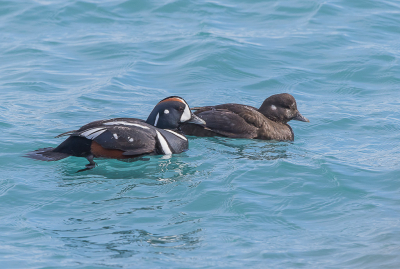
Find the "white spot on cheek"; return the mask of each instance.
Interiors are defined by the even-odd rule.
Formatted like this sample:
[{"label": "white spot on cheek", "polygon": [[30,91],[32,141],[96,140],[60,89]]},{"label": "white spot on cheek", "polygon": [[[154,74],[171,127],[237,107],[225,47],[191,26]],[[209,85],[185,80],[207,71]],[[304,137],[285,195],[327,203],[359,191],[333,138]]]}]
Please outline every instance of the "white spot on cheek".
[{"label": "white spot on cheek", "polygon": [[169,114],[169,110],[167,109],[165,109],[164,112],[164,114]]},{"label": "white spot on cheek", "polygon": [[276,110],[277,109],[275,105],[271,105],[271,109],[274,110]]},{"label": "white spot on cheek", "polygon": [[129,138],[129,141],[132,142],[135,140],[133,138]]},{"label": "white spot on cheek", "polygon": [[114,132],[113,137],[116,139],[118,139],[118,135],[115,133]]}]

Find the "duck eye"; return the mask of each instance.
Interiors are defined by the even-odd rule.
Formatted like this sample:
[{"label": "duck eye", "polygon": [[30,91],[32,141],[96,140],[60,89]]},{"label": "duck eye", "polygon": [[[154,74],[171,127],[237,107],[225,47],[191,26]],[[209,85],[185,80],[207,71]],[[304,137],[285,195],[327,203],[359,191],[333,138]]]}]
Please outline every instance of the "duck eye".
[{"label": "duck eye", "polygon": [[178,111],[184,111],[184,108],[180,107],[179,106]]}]

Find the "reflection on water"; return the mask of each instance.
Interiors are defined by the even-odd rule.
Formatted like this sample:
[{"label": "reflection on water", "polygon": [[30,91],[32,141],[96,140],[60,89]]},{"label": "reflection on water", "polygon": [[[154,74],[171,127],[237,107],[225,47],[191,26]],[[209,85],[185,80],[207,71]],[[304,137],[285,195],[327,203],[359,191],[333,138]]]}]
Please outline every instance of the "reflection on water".
[{"label": "reflection on water", "polygon": [[119,236],[119,240],[124,240],[127,244],[138,243],[139,245],[143,245],[148,244],[149,246],[165,248],[192,248],[200,242],[201,242],[200,236],[198,234],[203,230],[197,229],[190,232],[174,235],[169,235],[155,234],[148,232],[144,230],[131,230],[114,232],[113,235]]},{"label": "reflection on water", "polygon": [[109,159],[95,160],[98,164],[97,168],[76,174],[76,167],[80,166],[82,162],[83,158],[69,158],[64,161],[61,167],[61,172],[65,180],[72,180],[90,178],[98,176],[107,179],[118,179],[122,178],[127,179],[139,179],[143,178],[152,179],[162,182],[172,180],[184,174],[191,173],[191,168],[192,164],[185,162],[185,153],[182,154],[174,155],[167,158],[161,155],[151,156],[145,159],[140,159],[129,162]]},{"label": "reflection on water", "polygon": [[[262,140],[242,139],[236,139],[220,137],[212,137],[206,142],[205,147],[208,143],[212,143],[210,147],[216,149],[220,153],[230,157],[240,159],[242,158],[250,160],[273,160],[285,158],[289,158],[289,155],[287,153],[287,149],[291,144],[291,142],[283,142]],[[199,139],[205,139],[203,138],[196,138]]]},{"label": "reflection on water", "polygon": [[75,237],[77,230],[55,231],[57,236],[61,239],[70,250],[76,250],[76,254],[84,256],[91,256],[93,255],[100,256],[104,259],[111,258],[126,258],[136,255],[161,254],[168,255],[170,249],[192,250],[201,244],[201,229],[196,229],[192,231],[176,234],[170,234],[152,233],[142,229],[131,229],[116,231],[114,227],[105,227],[94,235]]}]

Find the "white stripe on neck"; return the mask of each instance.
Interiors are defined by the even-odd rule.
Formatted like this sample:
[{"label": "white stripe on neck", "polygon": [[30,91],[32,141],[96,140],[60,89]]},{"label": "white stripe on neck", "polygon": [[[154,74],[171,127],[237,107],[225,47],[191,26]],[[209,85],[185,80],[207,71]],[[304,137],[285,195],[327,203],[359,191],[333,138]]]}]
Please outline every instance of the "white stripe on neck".
[{"label": "white stripe on neck", "polygon": [[159,118],[159,113],[157,113],[156,118],[154,124],[154,126],[158,126],[157,125]]}]

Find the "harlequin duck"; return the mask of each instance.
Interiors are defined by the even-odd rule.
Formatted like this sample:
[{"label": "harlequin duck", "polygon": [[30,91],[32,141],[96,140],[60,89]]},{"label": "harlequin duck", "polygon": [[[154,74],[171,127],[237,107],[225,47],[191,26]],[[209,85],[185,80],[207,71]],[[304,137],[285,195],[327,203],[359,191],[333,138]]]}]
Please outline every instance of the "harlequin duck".
[{"label": "harlequin duck", "polygon": [[243,138],[284,141],[287,140],[294,141],[294,134],[291,127],[287,123],[291,120],[297,120],[307,122],[310,121],[299,113],[297,109],[296,101],[292,95],[285,93],[269,96],[263,103],[259,109],[251,106],[231,103],[213,106],[199,107],[192,108],[197,111],[194,114],[206,121],[206,126],[201,126],[187,123],[181,126],[181,130],[187,135],[191,135],[204,137],[211,136],[221,136],[235,138]]},{"label": "harlequin duck", "polygon": [[77,172],[88,170],[94,168],[96,164],[92,158],[104,158],[123,159],[134,158],[146,154],[162,154],[167,155],[175,153],[180,153],[188,149],[188,140],[179,129],[180,124],[184,122],[204,125],[205,121],[199,118],[192,113],[187,103],[183,98],[175,96],[171,96],[160,101],[153,109],[146,121],[134,118],[116,118],[112,119],[95,121],[82,126],[80,129],[67,132],[56,137],[70,135],[67,139],[55,148],[44,148],[28,153],[25,157],[47,161],[56,161],[70,156],[85,157],[90,162],[85,168]]}]

